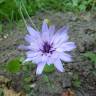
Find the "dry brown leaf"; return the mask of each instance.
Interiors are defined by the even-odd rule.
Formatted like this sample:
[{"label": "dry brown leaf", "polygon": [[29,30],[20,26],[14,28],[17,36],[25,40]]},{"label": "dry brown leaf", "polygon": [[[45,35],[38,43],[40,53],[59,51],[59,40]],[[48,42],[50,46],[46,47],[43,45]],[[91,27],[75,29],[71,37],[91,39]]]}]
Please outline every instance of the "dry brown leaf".
[{"label": "dry brown leaf", "polygon": [[74,91],[69,88],[67,90],[63,92],[61,96],[76,96]]},{"label": "dry brown leaf", "polygon": [[18,93],[14,91],[14,90],[10,88],[10,89],[7,88],[6,83],[8,83],[10,80],[7,78],[3,76],[0,76],[0,87],[4,89],[3,90],[4,96],[26,96],[24,92],[20,92]]},{"label": "dry brown leaf", "polygon": [[11,81],[7,78],[3,76],[0,76],[0,87],[2,87],[2,88],[6,86],[7,83]]},{"label": "dry brown leaf", "polygon": [[3,76],[0,76],[0,82],[5,82],[5,83],[11,80],[9,80],[9,79]]},{"label": "dry brown leaf", "polygon": [[25,93],[21,92],[17,93],[12,89],[10,89],[4,88],[4,96],[26,96]]}]

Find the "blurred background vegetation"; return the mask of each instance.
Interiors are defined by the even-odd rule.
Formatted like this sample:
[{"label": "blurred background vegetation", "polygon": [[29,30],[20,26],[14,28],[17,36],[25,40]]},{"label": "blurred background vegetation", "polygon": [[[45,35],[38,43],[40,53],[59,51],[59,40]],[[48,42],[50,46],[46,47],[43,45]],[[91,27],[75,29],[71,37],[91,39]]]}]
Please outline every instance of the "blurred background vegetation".
[{"label": "blurred background vegetation", "polygon": [[[21,4],[22,1],[25,6],[28,12],[29,16],[35,15],[37,11],[38,12],[47,11],[53,10],[57,12],[58,11],[63,11],[61,12],[68,11],[79,12],[94,11],[96,10],[96,0],[0,0],[0,20],[3,21],[9,21],[7,22],[11,21],[11,22],[15,20],[16,21],[17,21],[21,18],[20,16],[20,12],[19,11]],[[26,14],[24,10],[23,12],[23,7],[22,10],[24,15]]]}]

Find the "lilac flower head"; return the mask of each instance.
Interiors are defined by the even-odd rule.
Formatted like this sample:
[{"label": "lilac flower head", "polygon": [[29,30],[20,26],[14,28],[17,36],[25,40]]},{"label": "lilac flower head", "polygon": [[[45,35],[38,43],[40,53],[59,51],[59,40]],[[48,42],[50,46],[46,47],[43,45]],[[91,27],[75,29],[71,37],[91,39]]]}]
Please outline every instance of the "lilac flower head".
[{"label": "lilac flower head", "polygon": [[37,67],[36,74],[41,74],[43,70],[45,65],[48,64],[48,65],[52,64],[56,67],[58,71],[63,72],[64,70],[61,60],[65,61],[66,62],[71,62],[72,60],[72,56],[65,52],[70,51],[77,47],[76,46],[74,42],[68,42],[68,37],[69,39],[68,33],[68,29],[67,27],[63,27],[60,29],[56,31],[54,25],[52,25],[48,27],[48,26],[45,20],[44,19],[42,26],[42,32],[39,32],[31,27],[32,26],[27,26],[27,29],[28,31],[30,33],[25,36],[25,40],[30,44],[27,46],[23,46],[22,48],[27,50],[26,54],[26,58],[27,57],[25,61],[31,61],[36,64],[37,64]]}]

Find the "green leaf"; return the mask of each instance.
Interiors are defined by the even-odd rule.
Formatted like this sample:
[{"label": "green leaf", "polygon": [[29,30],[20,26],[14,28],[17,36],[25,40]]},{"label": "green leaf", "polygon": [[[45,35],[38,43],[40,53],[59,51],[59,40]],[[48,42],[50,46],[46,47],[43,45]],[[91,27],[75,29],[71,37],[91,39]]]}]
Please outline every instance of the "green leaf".
[{"label": "green leaf", "polygon": [[79,0],[72,0],[73,6],[75,6],[73,7],[78,6]]},{"label": "green leaf", "polygon": [[0,24],[0,33],[2,33],[2,24]]},{"label": "green leaf", "polygon": [[78,74],[75,73],[72,78],[73,78],[72,82],[75,87],[80,87],[81,83],[81,81]]},{"label": "green leaf", "polygon": [[76,87],[80,87],[81,83],[81,81],[79,80],[75,80],[74,82],[73,80],[73,85]]},{"label": "green leaf", "polygon": [[2,87],[1,89],[0,87],[0,96],[4,96],[3,91]]},{"label": "green leaf", "polygon": [[92,52],[87,52],[83,55],[86,57],[90,59],[90,60],[96,64],[96,54]]},{"label": "green leaf", "polygon": [[49,82],[49,80],[48,76],[44,75],[43,78],[44,81]]},{"label": "green leaf", "polygon": [[19,72],[21,67],[21,63],[20,63],[19,59],[15,59],[11,60],[7,65],[6,68],[9,72],[14,73]]},{"label": "green leaf", "polygon": [[33,79],[31,77],[27,77],[25,78],[24,79],[25,82],[29,82]]},{"label": "green leaf", "polygon": [[46,73],[50,73],[54,72],[55,69],[53,64],[48,65],[47,63],[44,68],[44,72]]},{"label": "green leaf", "polygon": [[74,80],[78,80],[79,79],[79,75],[78,74],[74,74],[73,77]]},{"label": "green leaf", "polygon": [[1,4],[6,0],[0,0],[0,4]]},{"label": "green leaf", "polygon": [[80,11],[85,11],[86,9],[86,5],[82,4],[80,4],[79,7]]}]

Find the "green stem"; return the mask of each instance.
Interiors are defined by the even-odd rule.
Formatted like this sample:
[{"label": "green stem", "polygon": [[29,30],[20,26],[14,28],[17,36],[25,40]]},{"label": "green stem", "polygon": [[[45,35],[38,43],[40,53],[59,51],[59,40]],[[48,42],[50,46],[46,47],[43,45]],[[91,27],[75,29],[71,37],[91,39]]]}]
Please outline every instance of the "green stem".
[{"label": "green stem", "polygon": [[35,25],[30,17],[24,4],[22,0],[21,1],[22,7],[23,7],[26,14],[34,28],[37,29]]},{"label": "green stem", "polygon": [[22,7],[21,6],[21,2],[20,4],[20,9],[19,10],[22,18],[26,27],[27,27],[27,23],[25,19],[21,9]]}]

